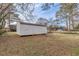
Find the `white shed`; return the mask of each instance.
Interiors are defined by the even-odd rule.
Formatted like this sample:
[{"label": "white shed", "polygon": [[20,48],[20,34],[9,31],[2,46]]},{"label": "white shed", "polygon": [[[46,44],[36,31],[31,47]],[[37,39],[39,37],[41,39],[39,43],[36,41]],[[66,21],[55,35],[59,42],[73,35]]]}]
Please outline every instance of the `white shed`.
[{"label": "white shed", "polygon": [[16,30],[18,35],[22,35],[21,36],[25,35],[29,35],[42,34],[47,34],[47,27],[44,25],[35,24],[22,22],[17,22],[17,27],[16,25],[17,29],[18,30]]}]

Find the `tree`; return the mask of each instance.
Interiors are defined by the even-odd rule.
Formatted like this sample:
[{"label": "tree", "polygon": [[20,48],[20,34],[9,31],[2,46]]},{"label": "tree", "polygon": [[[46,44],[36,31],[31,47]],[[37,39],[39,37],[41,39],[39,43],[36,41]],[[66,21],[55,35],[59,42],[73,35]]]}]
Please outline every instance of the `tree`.
[{"label": "tree", "polygon": [[69,31],[71,29],[71,25],[74,30],[74,20],[73,16],[75,16],[75,11],[77,11],[76,7],[77,9],[78,6],[77,5],[79,4],[73,3],[74,4],[70,3],[63,3],[65,4],[60,4],[60,8],[58,12],[56,13],[57,17],[57,18],[61,19],[66,20],[66,24]]},{"label": "tree", "polygon": [[25,19],[25,21],[32,22],[33,22],[34,17],[33,13],[35,5],[36,4],[30,3],[17,3],[19,4],[14,4],[14,9],[13,7],[14,12],[18,14],[23,16]]},{"label": "tree", "polygon": [[9,10],[11,5],[13,4],[5,3],[1,3],[0,6],[0,35],[1,35],[6,31],[3,30],[5,26],[5,22],[6,24],[5,19],[9,19],[9,14],[10,10]]},{"label": "tree", "polygon": [[37,22],[35,23],[47,26],[48,20],[44,18],[40,18],[42,17],[38,18]]},{"label": "tree", "polygon": [[47,10],[51,8],[51,5],[53,8],[54,4],[55,3],[44,3],[41,5],[41,9],[44,11]]},{"label": "tree", "polygon": [[1,5],[0,3],[0,17],[1,29],[4,28],[5,24],[5,19],[8,18],[9,19],[10,6],[13,4],[6,3],[2,3]]}]

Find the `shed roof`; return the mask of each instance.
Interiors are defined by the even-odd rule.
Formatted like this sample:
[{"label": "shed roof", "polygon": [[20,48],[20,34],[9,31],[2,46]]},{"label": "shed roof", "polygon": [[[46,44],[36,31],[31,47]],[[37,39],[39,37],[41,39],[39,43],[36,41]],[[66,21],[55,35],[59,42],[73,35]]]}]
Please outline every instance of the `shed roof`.
[{"label": "shed roof", "polygon": [[38,24],[28,23],[24,22],[20,22],[20,24],[32,25],[35,26],[41,26],[46,27],[46,25]]}]

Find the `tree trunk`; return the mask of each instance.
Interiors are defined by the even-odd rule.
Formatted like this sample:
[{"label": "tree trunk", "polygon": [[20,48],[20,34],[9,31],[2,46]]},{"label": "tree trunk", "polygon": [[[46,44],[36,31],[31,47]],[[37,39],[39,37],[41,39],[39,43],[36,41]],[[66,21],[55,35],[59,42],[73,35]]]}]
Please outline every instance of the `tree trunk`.
[{"label": "tree trunk", "polygon": [[72,17],[72,27],[74,31],[74,21]]},{"label": "tree trunk", "polygon": [[74,30],[74,24],[73,13],[73,8],[70,13],[71,16],[70,17],[72,24],[72,30]]},{"label": "tree trunk", "polygon": [[69,26],[68,31],[72,30],[71,29],[71,21],[69,16],[69,25],[68,23]]},{"label": "tree trunk", "polygon": [[11,11],[9,6],[9,14],[8,23],[9,29],[8,29],[10,32],[10,11]]},{"label": "tree trunk", "polygon": [[68,22],[68,20],[66,20],[66,24],[67,30],[69,29]]}]

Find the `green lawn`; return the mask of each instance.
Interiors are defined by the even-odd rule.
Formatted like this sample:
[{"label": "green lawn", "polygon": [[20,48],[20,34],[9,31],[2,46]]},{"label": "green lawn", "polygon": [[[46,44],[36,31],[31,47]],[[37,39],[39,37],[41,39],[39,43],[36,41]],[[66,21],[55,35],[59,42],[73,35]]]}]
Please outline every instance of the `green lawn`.
[{"label": "green lawn", "polygon": [[9,32],[0,37],[0,55],[27,55],[34,56],[32,55],[37,56],[42,56],[42,55],[46,56],[51,55],[49,56],[56,55],[63,55],[61,56],[66,55],[68,55],[66,56],[71,55],[79,55],[79,34],[73,33],[75,34],[70,34],[66,32],[55,32],[49,33],[46,35],[40,35],[28,36],[22,37],[18,36],[15,32]]}]

